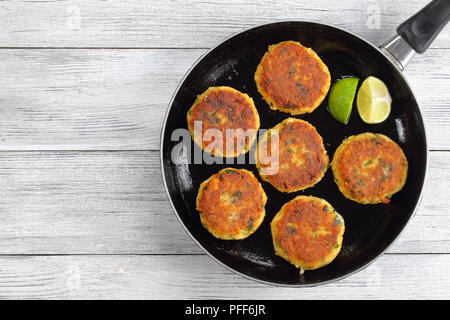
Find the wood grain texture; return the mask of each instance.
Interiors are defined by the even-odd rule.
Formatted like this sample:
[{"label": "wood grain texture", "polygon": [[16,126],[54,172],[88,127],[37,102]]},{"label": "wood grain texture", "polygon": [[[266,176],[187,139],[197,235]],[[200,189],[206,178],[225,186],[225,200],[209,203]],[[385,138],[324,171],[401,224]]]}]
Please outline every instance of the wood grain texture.
[{"label": "wood grain texture", "polygon": [[[0,187],[2,194],[0,201],[0,254],[198,254],[202,252],[181,227],[166,198],[160,171],[158,152],[0,152]],[[450,200],[447,196],[447,188],[432,188],[433,185],[446,186],[450,178],[450,152],[431,152],[429,174],[421,207],[399,239],[390,249],[390,253],[450,253]]]},{"label": "wood grain texture", "polygon": [[2,92],[0,99],[0,108],[2,115],[0,122],[0,150],[76,150],[159,149],[161,125],[168,103],[179,81],[188,68],[205,50],[32,50],[0,50],[0,85]]},{"label": "wood grain texture", "polygon": [[[229,35],[259,24],[282,20],[309,20],[333,24],[354,32],[379,45],[390,38],[395,32],[397,26],[427,4],[429,0],[364,0],[327,0],[326,3],[320,1],[292,0],[262,0],[254,1],[228,0],[206,1],[202,0],[176,1],[108,0],[108,1],[74,0],[70,1],[0,1],[0,47],[156,47],[185,48],[197,47],[208,48]],[[433,48],[449,48],[450,32],[443,32],[433,44]],[[373,23],[371,17],[379,13],[379,23]]]},{"label": "wood grain texture", "polygon": [[[80,50],[0,50],[0,113],[0,150],[158,150],[162,122],[171,97],[183,76],[195,60],[204,53],[205,49],[179,50],[114,50],[110,49]],[[435,49],[415,58],[408,66],[406,74],[422,110],[428,131],[429,148],[437,150],[450,150],[450,92],[447,87],[450,80],[450,49]]]},{"label": "wood grain texture", "polygon": [[375,298],[392,299],[450,299],[450,275],[447,271],[450,260],[450,255],[394,255],[386,254],[362,271],[335,283],[311,288],[293,288],[273,287],[248,280],[223,268],[207,256],[66,256],[20,257],[4,256],[0,257],[0,298],[67,299],[197,299],[371,299]]},{"label": "wood grain texture", "polygon": [[2,219],[0,226],[0,244],[2,253],[44,254],[49,253],[67,254],[74,253],[161,253],[198,252],[190,241],[173,214],[163,188],[157,152],[130,152],[124,153],[108,152],[72,153],[68,152],[42,153],[4,153],[0,154],[0,182],[3,192],[0,208]]}]

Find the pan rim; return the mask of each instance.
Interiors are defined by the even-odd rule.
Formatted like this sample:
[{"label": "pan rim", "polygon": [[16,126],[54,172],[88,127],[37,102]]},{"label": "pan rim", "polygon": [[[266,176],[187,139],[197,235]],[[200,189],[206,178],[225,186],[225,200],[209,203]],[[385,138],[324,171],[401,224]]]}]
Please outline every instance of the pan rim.
[{"label": "pan rim", "polygon": [[[191,238],[206,254],[220,265],[246,279],[256,282],[274,287],[299,288],[307,288],[320,286],[336,282],[360,272],[368,267],[386,253],[398,240],[416,214],[423,198],[424,186],[427,179],[428,169],[429,150],[427,139],[427,129],[417,100],[411,86],[403,73],[391,59],[376,45],[353,32],[347,30],[332,24],[325,23],[309,20],[278,20],[267,23],[263,23],[234,33],[216,42],[212,47],[202,54],[198,58],[185,73],[179,82],[170,100],[164,117],[160,135],[160,162],[163,182],[165,191],[171,207],[183,229]],[[186,79],[192,71],[203,59],[207,55],[224,43],[238,35],[242,34],[255,29],[274,24],[285,24],[287,23],[306,23],[320,25],[336,29],[352,36],[362,41],[378,51],[393,68],[402,79],[408,87],[416,104],[419,117],[422,124],[424,133],[425,163],[423,177],[418,198],[413,210],[410,214],[408,219],[394,239],[377,255],[360,267],[346,274],[329,280],[306,284],[290,284],[267,281],[245,274],[225,264],[208,251],[192,234],[183,222],[172,200],[166,181],[163,151],[164,138],[168,117],[173,105],[175,98]]]}]

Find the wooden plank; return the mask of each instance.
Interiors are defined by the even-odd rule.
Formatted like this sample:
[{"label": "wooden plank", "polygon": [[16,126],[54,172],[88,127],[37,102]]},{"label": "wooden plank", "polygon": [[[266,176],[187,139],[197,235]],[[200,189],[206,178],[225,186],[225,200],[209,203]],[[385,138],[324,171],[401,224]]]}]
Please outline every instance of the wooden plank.
[{"label": "wooden plank", "polygon": [[[0,201],[0,254],[198,254],[202,252],[181,227],[166,198],[160,171],[158,152],[0,152],[0,187],[2,194]],[[450,202],[446,186],[450,180],[450,152],[432,152],[430,156],[429,176],[421,206],[416,215],[410,222],[400,238],[388,252],[394,253],[450,253]]]},{"label": "wooden plank", "polygon": [[[161,126],[169,101],[179,82],[191,65],[205,50],[201,49],[187,50],[48,50],[0,50],[0,112],[0,150],[158,150]],[[406,75],[414,90],[423,112],[429,135],[429,148],[439,150],[450,150],[450,103],[450,92],[448,88],[450,69],[450,49],[436,49],[414,59],[408,67]]]},{"label": "wooden plank", "polygon": [[[329,0],[324,2],[307,0],[259,1],[222,0],[216,1],[193,0],[187,1],[133,1],[125,0],[91,1],[76,0],[72,1],[0,1],[0,47],[169,47],[173,48],[190,47],[210,47],[223,38],[252,26],[282,20],[309,20],[333,24],[358,34],[379,45],[389,39],[395,32],[397,26],[427,4],[429,0],[370,0],[366,1],[354,0]],[[436,40],[432,47],[439,48],[448,48],[450,33],[445,30]]]},{"label": "wooden plank", "polygon": [[11,153],[0,153],[0,181],[3,192],[0,203],[2,221],[0,228],[2,253],[35,253],[39,254],[52,253],[156,253],[200,252],[190,241],[171,211],[162,183],[157,152],[100,152],[77,153],[65,152],[48,153],[34,152],[25,152]]},{"label": "wooden plank", "polygon": [[18,50],[0,50],[0,86],[1,90],[0,105],[2,116],[0,120],[0,150],[70,150],[159,149],[159,140],[162,121],[169,101],[178,83],[188,68],[204,50]]},{"label": "wooden plank", "polygon": [[293,289],[266,285],[248,280],[229,271],[219,265],[207,256],[48,256],[34,257],[4,256],[0,257],[0,298],[63,299],[233,299],[446,299],[450,298],[450,275],[447,271],[450,260],[450,255],[384,255],[367,268],[340,281],[318,287]]}]

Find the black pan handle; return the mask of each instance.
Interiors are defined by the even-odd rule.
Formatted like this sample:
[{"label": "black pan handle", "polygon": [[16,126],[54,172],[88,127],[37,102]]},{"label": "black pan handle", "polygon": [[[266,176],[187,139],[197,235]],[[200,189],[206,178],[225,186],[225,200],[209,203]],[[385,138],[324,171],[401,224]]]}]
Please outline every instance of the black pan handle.
[{"label": "black pan handle", "polygon": [[397,35],[379,47],[401,71],[404,69],[416,52],[421,54],[428,48],[439,33],[450,20],[450,0],[434,0],[425,7],[403,23],[397,29]]},{"label": "black pan handle", "polygon": [[450,20],[450,0],[432,0],[429,4],[403,23],[397,28],[397,32],[417,53],[422,54],[427,50],[435,38]]}]

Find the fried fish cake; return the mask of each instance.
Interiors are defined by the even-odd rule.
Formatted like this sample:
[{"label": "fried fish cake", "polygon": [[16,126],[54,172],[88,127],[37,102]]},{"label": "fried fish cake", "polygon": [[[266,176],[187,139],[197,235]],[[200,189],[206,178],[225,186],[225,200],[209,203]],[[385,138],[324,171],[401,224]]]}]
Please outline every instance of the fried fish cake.
[{"label": "fried fish cake", "polygon": [[271,45],[258,66],[254,77],[258,90],[271,109],[278,110],[295,115],[309,113],[315,110],[321,103],[327,94],[330,87],[330,74],[327,67],[316,53],[311,49],[303,46],[299,43],[294,41],[286,41]]},{"label": "fried fish cake", "polygon": [[326,265],[333,261],[340,251],[342,246],[343,235],[345,230],[344,220],[325,199],[309,196],[298,196],[285,204],[273,219],[270,225],[275,253],[300,269],[301,274],[305,270],[312,270],[317,269]]},{"label": "fried fish cake", "polygon": [[391,196],[402,189],[406,182],[408,167],[408,162],[401,148],[396,143],[386,136],[381,134],[367,133],[364,133],[346,138],[335,152],[331,165],[335,181],[343,195],[349,199],[364,204],[389,203]]},{"label": "fried fish cake", "polygon": [[200,219],[202,224],[211,234],[220,239],[232,239],[236,240],[246,238],[258,229],[262,222],[265,216],[265,206],[267,197],[259,181],[254,177],[253,173],[244,169],[226,168],[213,175],[201,184],[196,201],[197,209],[200,214]]},{"label": "fried fish cake", "polygon": [[[255,155],[256,165],[262,179],[270,183],[278,190],[282,192],[294,192],[305,189],[314,185],[322,179],[327,169],[329,160],[322,138],[313,126],[307,122],[299,119],[292,118],[288,118],[267,131],[265,135],[259,139]],[[278,138],[278,142],[274,138]]]},{"label": "fried fish cake", "polygon": [[[230,87],[223,86],[221,87],[210,87],[203,93],[199,95],[187,114],[187,118],[188,128],[195,143],[203,149],[215,156],[231,157],[235,157],[246,153],[256,138],[257,131],[260,125],[260,121],[258,113],[253,101],[248,95]],[[217,139],[207,135],[215,132],[219,132],[221,137]],[[197,120],[202,125],[199,127],[194,125]]]}]

